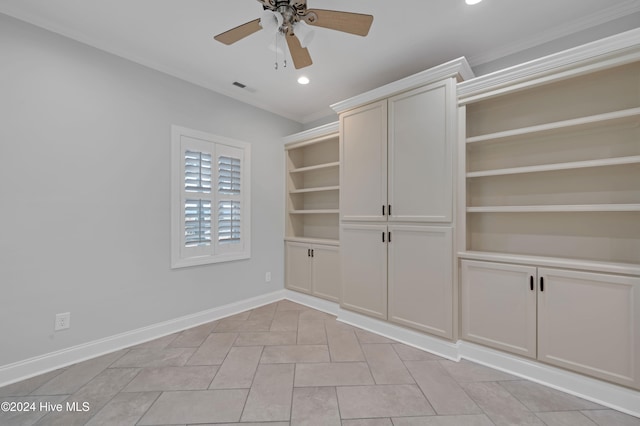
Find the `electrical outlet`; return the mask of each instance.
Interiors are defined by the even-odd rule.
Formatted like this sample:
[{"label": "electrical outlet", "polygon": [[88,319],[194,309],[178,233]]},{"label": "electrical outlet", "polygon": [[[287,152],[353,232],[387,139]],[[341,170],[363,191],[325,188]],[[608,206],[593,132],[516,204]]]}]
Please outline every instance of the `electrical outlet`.
[{"label": "electrical outlet", "polygon": [[55,323],[54,330],[57,331],[67,329],[70,327],[70,312],[65,312],[67,313],[62,313],[56,314],[55,319]]},{"label": "electrical outlet", "polygon": [[271,272],[266,272],[265,277],[265,281],[267,282],[271,282]]}]

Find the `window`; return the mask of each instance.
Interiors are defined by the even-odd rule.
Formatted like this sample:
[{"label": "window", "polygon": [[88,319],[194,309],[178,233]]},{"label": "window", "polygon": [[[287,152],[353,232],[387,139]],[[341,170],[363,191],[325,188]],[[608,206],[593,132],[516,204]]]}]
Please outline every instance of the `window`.
[{"label": "window", "polygon": [[172,267],[175,268],[250,258],[250,144],[175,126],[172,129]]}]

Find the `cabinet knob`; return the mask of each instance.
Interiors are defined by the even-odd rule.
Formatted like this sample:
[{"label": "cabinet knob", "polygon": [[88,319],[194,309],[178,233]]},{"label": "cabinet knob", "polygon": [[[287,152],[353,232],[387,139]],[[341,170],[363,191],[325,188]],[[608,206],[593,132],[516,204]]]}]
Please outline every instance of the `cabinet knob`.
[{"label": "cabinet knob", "polygon": [[385,233],[383,230],[382,235],[382,241],[384,244],[385,240]]},{"label": "cabinet knob", "polygon": [[540,291],[543,292],[544,290],[544,278],[542,277],[540,277]]}]

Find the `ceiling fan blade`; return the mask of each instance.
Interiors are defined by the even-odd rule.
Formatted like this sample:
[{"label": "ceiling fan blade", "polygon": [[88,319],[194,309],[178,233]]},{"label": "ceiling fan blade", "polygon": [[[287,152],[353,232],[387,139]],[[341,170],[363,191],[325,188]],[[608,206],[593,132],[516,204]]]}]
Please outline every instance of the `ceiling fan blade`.
[{"label": "ceiling fan blade", "polygon": [[230,45],[258,31],[262,29],[260,23],[260,19],[256,19],[217,35],[213,38],[216,40],[227,45]]},{"label": "ceiling fan blade", "polygon": [[294,63],[294,68],[299,69],[312,65],[312,61],[309,53],[307,48],[303,48],[297,36],[292,33],[286,35],[286,39],[290,53]]},{"label": "ceiling fan blade", "polygon": [[[368,33],[373,21],[373,15],[362,14],[330,10],[314,9],[308,9],[305,22],[311,25],[335,30],[362,36],[366,36]],[[312,13],[316,15],[314,19]]]}]

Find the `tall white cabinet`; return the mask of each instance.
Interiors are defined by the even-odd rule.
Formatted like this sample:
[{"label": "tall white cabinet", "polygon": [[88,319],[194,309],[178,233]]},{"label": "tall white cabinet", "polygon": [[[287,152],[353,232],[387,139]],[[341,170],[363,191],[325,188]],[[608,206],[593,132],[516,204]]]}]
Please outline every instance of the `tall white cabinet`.
[{"label": "tall white cabinet", "polygon": [[630,387],[640,389],[640,177],[640,33],[636,31],[465,82],[458,85],[460,123],[458,208],[459,212],[457,245],[461,271],[461,338]]},{"label": "tall white cabinet", "polygon": [[340,294],[339,223],[340,161],[338,123],[333,123],[286,137],[285,140],[286,186],[285,261],[285,284],[287,288],[337,302]]},{"label": "tall white cabinet", "polygon": [[342,307],[361,313],[450,339],[454,338],[453,233],[453,163],[456,135],[456,81],[471,75],[468,63],[462,58],[332,106],[340,114],[341,183],[340,204]]}]

